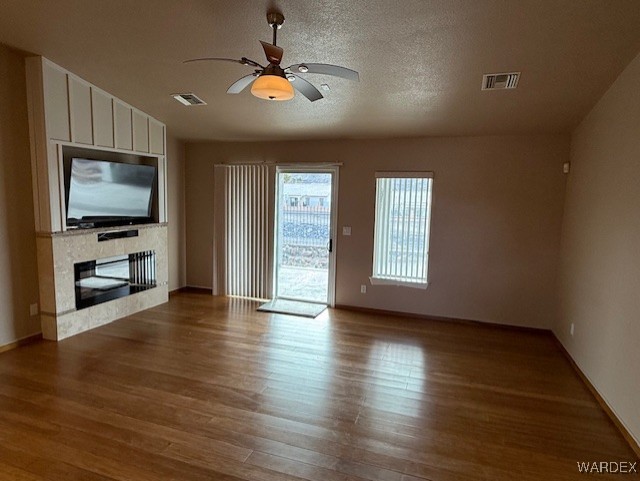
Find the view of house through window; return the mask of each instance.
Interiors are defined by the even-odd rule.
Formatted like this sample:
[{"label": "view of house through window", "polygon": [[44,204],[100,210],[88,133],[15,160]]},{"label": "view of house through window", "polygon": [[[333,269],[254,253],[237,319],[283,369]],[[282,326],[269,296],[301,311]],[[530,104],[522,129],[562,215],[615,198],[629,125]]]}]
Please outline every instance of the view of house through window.
[{"label": "view of house through window", "polygon": [[433,175],[429,172],[378,172],[376,176],[376,193],[374,249],[372,284],[383,283],[410,285],[417,287],[426,287],[428,278],[429,231],[430,223]]}]

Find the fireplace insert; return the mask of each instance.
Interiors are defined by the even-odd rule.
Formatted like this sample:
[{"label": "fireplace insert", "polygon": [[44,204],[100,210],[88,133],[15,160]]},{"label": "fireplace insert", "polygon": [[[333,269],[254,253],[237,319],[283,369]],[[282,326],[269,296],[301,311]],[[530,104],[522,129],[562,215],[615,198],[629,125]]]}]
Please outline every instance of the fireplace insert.
[{"label": "fireplace insert", "polygon": [[75,283],[76,309],[81,309],[156,287],[156,266],[155,251],[143,251],[140,252],[77,263],[74,265]]}]

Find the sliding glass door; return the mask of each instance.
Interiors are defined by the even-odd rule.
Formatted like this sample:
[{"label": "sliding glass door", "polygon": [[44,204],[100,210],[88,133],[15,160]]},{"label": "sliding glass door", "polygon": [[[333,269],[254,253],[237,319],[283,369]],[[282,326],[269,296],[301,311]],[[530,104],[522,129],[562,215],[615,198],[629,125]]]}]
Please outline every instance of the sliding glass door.
[{"label": "sliding glass door", "polygon": [[334,301],[335,257],[334,253],[336,192],[337,168],[315,169],[290,169],[278,168],[277,173],[275,239],[275,267],[274,271],[275,297],[333,305]]}]

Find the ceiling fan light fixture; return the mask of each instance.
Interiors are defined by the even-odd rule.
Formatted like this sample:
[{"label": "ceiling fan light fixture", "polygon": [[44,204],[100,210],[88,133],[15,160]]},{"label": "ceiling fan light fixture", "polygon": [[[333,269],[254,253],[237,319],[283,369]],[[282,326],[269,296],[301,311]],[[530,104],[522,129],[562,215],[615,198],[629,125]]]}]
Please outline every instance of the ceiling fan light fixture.
[{"label": "ceiling fan light fixture", "polygon": [[256,97],[267,100],[285,101],[294,98],[294,90],[289,80],[279,75],[275,75],[263,74],[254,81],[250,92]]},{"label": "ceiling fan light fixture", "polygon": [[[251,91],[254,96],[262,99],[282,101],[291,100],[294,96],[294,89],[310,101],[314,102],[323,98],[321,92],[313,84],[297,73],[319,74],[343,78],[348,80],[359,81],[359,75],[356,71],[340,66],[320,63],[294,64],[284,68],[280,65],[284,54],[283,48],[277,45],[277,32],[284,22],[284,17],[280,11],[270,11],[267,15],[267,21],[273,32],[273,41],[270,43],[260,40],[268,65],[264,66],[253,60],[243,57],[239,59],[222,57],[204,57],[187,60],[183,63],[202,61],[221,61],[237,63],[254,68],[254,73],[243,76],[230,85],[227,90],[227,94],[239,94],[251,85]],[[323,84],[322,88],[329,90],[328,85]]]}]

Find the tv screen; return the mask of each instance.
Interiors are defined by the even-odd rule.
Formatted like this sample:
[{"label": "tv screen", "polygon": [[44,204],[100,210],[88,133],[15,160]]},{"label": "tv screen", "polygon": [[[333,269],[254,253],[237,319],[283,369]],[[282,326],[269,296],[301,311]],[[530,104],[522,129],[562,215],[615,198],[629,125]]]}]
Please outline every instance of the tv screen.
[{"label": "tv screen", "polygon": [[132,164],[77,158],[72,158],[67,207],[67,224],[71,226],[91,223],[95,225],[112,223],[120,221],[144,221],[151,217],[152,196],[156,173],[156,167],[147,165]]}]

